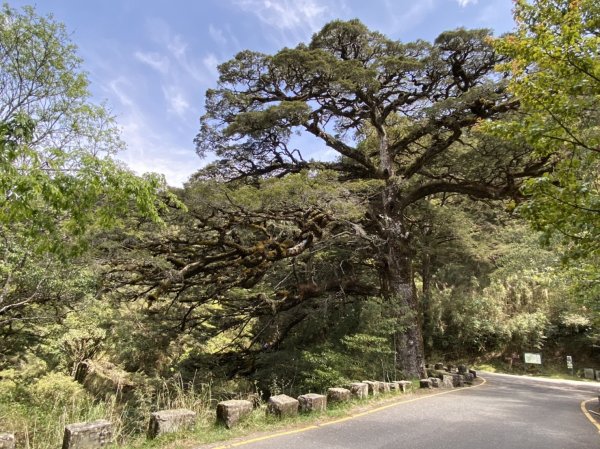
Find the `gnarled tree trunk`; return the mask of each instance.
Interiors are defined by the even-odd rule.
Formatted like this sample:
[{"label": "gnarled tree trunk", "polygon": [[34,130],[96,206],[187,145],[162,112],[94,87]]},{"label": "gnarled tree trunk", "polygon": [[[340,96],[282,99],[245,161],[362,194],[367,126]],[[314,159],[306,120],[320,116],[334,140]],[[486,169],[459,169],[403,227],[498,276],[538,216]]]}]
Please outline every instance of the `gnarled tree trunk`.
[{"label": "gnarled tree trunk", "polygon": [[423,346],[422,326],[413,278],[412,262],[408,248],[408,242],[403,239],[388,242],[381,272],[384,296],[390,303],[397,322],[397,330],[394,336],[397,355],[396,359],[398,368],[407,376],[421,378],[425,375],[424,344]]},{"label": "gnarled tree trunk", "polygon": [[382,249],[380,265],[381,269],[382,293],[389,303],[397,323],[397,329],[394,336],[396,352],[396,360],[397,366],[406,376],[422,378],[426,375],[421,315],[414,283],[413,254],[410,244],[410,236],[403,222],[403,216],[394,209],[396,203],[395,186],[390,181],[382,193],[382,214],[378,214],[381,236],[385,242]]}]

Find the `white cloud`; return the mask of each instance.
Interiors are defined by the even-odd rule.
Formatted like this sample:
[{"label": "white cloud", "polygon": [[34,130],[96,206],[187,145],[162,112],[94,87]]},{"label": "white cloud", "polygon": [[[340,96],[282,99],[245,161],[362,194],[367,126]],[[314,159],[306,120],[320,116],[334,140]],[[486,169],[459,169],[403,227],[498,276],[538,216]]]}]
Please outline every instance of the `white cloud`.
[{"label": "white cloud", "polygon": [[173,35],[169,37],[167,43],[167,47],[171,52],[176,59],[184,58],[186,53],[187,48],[187,44],[180,35]]},{"label": "white cloud", "polygon": [[464,7],[463,8],[469,5],[469,4],[473,4],[473,5],[478,3],[478,0],[456,0],[460,7]]},{"label": "white cloud", "polygon": [[219,29],[211,24],[209,26],[209,34],[214,41],[218,44],[222,45],[226,45],[227,43],[227,39],[224,34],[223,30]]},{"label": "white cloud", "polygon": [[253,13],[263,22],[272,27],[280,29],[293,29],[307,26],[311,29],[315,29],[321,21],[322,17],[328,12],[328,8],[319,4],[316,0],[236,0],[234,3],[245,11]]},{"label": "white cloud", "polygon": [[147,26],[154,42],[164,48],[167,53],[166,57],[170,60],[171,67],[170,76],[181,79],[185,78],[187,83],[191,81],[205,85],[209,85],[213,83],[215,78],[213,69],[207,71],[205,62],[197,59],[189,55],[188,46],[188,42],[179,34],[173,33],[170,26],[164,20],[155,18],[147,20]]},{"label": "white cloud", "polygon": [[176,114],[178,117],[183,119],[185,115],[190,109],[190,105],[186,99],[184,93],[175,86],[167,86],[162,89],[165,100],[168,105],[168,112]]},{"label": "white cloud", "polygon": [[[191,133],[189,139],[189,146],[182,144],[179,132],[163,131],[155,123],[161,117],[153,117],[145,107],[135,100],[144,92],[139,87],[124,76],[111,79],[106,85],[109,95],[116,101],[115,105],[119,112],[117,118],[121,131],[122,138],[127,143],[127,149],[117,155],[118,159],[124,162],[136,173],[156,172],[164,174],[169,184],[175,186],[181,186],[203,163],[194,152]],[[169,112],[177,115],[179,121],[185,122],[189,120],[180,120],[181,116],[185,114],[191,115],[199,113],[190,106],[185,98],[185,92],[176,86],[163,87],[163,93],[168,105]],[[182,134],[187,134],[188,130],[184,130]]]},{"label": "white cloud", "polygon": [[168,73],[169,69],[169,62],[168,58],[156,52],[145,52],[137,51],[134,53],[134,57],[141,62],[151,67],[157,71],[163,74]]},{"label": "white cloud", "polygon": [[140,109],[134,106],[126,110],[119,117],[119,121],[123,138],[127,144],[127,149],[116,156],[133,170],[140,175],[147,172],[156,172],[164,174],[169,184],[175,186],[181,186],[203,163],[194,152],[193,145],[184,148],[177,142],[178,138],[160,131]]},{"label": "white cloud", "polygon": [[109,81],[108,86],[109,89],[112,93],[124,107],[134,107],[134,101],[127,95],[122,87],[125,84],[126,88],[129,83],[125,78],[121,77]]}]

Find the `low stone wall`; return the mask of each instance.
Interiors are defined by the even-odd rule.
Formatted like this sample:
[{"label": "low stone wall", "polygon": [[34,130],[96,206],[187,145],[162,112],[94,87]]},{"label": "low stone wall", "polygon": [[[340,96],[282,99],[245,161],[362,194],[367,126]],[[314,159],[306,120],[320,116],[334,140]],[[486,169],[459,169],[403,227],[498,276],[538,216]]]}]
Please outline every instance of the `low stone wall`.
[{"label": "low stone wall", "polygon": [[0,433],[0,449],[15,449],[15,437],[13,433]]},{"label": "low stone wall", "polygon": [[349,388],[352,396],[357,398],[360,399],[365,399],[367,398],[369,393],[369,389],[367,384],[363,382],[356,382],[358,383],[354,383],[350,384]]},{"label": "low stone wall", "polygon": [[452,374],[453,380],[453,386],[456,387],[464,387],[464,376],[460,374]]},{"label": "low stone wall", "polygon": [[342,402],[349,401],[351,397],[351,393],[350,390],[343,388],[329,388],[327,392],[327,398],[328,402],[332,403],[337,402]]},{"label": "low stone wall", "polygon": [[96,449],[111,444],[113,439],[113,424],[106,420],[100,420],[88,423],[78,423],[67,425],[65,429],[62,449]]},{"label": "low stone wall", "polygon": [[402,392],[405,393],[412,389],[412,382],[408,381],[398,381],[398,384]]},{"label": "low stone wall", "polygon": [[[328,388],[327,396],[313,393],[301,395],[296,399],[283,394],[269,398],[266,409],[266,413],[282,418],[296,415],[300,412],[304,413],[325,411],[328,403],[349,401],[352,397],[364,399],[393,391],[405,393],[414,387],[411,381],[382,382],[374,381],[353,382],[346,388]],[[66,425],[62,449],[96,449],[113,443],[114,432],[112,424],[106,419],[87,423],[78,423]],[[158,411],[151,414],[148,429],[148,438],[154,438],[165,433],[175,432],[193,427],[196,421],[196,412],[184,409]],[[429,377],[420,380],[420,388],[446,388],[463,387],[465,383],[472,384],[477,375],[475,371],[461,364],[455,372],[450,364],[445,371],[443,364],[438,363],[431,369],[427,369]],[[216,414],[217,422],[223,424],[228,428],[233,427],[256,408],[252,401],[244,400],[229,400],[217,403]],[[15,436],[11,433],[0,433],[0,449],[15,449]],[[600,404],[600,391],[598,398]]]},{"label": "low stone wall", "polygon": [[373,396],[377,396],[379,393],[379,382],[373,381],[362,381],[362,383],[364,383],[368,385],[368,390],[369,394]]},{"label": "low stone wall", "polygon": [[442,382],[442,387],[445,388],[454,388],[454,378],[452,374],[447,374],[449,375],[443,375]]},{"label": "low stone wall", "polygon": [[231,400],[227,401],[223,401],[217,404],[216,414],[217,422],[218,422],[224,425],[228,428],[235,426],[238,422],[251,413],[253,409],[253,403],[247,400]]},{"label": "low stone wall", "polygon": [[419,383],[420,387],[420,388],[424,388],[429,389],[433,388],[431,378],[427,378],[425,379],[420,379]]},{"label": "low stone wall", "polygon": [[322,412],[326,410],[327,404],[327,397],[323,395],[318,394],[310,393],[298,397],[300,412],[304,413],[315,412]]},{"label": "low stone wall", "polygon": [[389,383],[385,382],[379,382],[379,393],[387,393],[391,392]]},{"label": "low stone wall", "polygon": [[270,397],[267,404],[267,413],[275,416],[279,418],[290,417],[296,416],[298,414],[299,404],[298,400],[284,394],[283,394]]},{"label": "low stone wall", "polygon": [[196,422],[196,413],[190,410],[184,409],[176,409],[172,410],[168,410],[158,411],[151,414],[148,430],[148,438],[154,438],[162,434],[175,432],[186,429],[192,428]]},{"label": "low stone wall", "polygon": [[435,377],[428,378],[431,382],[432,387],[436,388],[440,388],[442,386],[442,382],[439,378]]}]

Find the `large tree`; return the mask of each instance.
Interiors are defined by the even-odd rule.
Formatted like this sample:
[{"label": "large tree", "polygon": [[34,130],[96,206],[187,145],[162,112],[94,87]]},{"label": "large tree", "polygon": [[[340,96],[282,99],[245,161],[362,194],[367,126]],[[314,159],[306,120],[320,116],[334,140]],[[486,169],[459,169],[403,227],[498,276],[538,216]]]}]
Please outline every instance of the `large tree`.
[{"label": "large tree", "polygon": [[[519,103],[506,91],[506,81],[493,70],[501,60],[491,46],[489,30],[459,30],[442,33],[433,44],[422,41],[404,44],[369,30],[356,19],[348,22],[334,21],[315,34],[308,45],[302,44],[293,49],[286,48],[271,56],[246,50],[221,66],[218,88],[207,91],[206,110],[196,142],[201,157],[213,151],[219,159],[202,174],[227,179],[258,179],[307,170],[329,169],[339,174],[337,181],[372,180],[375,186],[365,203],[365,216],[355,224],[373,245],[371,252],[379,272],[382,296],[395,308],[399,322],[395,344],[401,369],[408,375],[422,375],[424,370],[423,342],[413,279],[412,212],[416,204],[432,196],[459,194],[478,199],[497,200],[517,195],[523,180],[544,173],[552,163],[552,154],[535,157],[527,145],[518,146],[489,138],[476,131],[479,122],[498,120],[517,109]],[[339,156],[334,160],[306,160],[299,149],[290,147],[290,137],[297,131],[311,135]]]}]

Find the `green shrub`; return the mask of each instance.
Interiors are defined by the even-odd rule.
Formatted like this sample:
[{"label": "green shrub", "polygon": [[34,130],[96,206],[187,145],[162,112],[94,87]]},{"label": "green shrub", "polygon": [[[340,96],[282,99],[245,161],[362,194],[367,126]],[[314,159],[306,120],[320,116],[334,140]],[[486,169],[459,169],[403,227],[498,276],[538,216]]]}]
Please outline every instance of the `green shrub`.
[{"label": "green shrub", "polygon": [[29,388],[30,393],[33,399],[41,406],[58,407],[62,407],[69,403],[79,402],[85,397],[86,393],[81,385],[71,378],[71,377],[61,373],[49,373],[42,377]]}]

